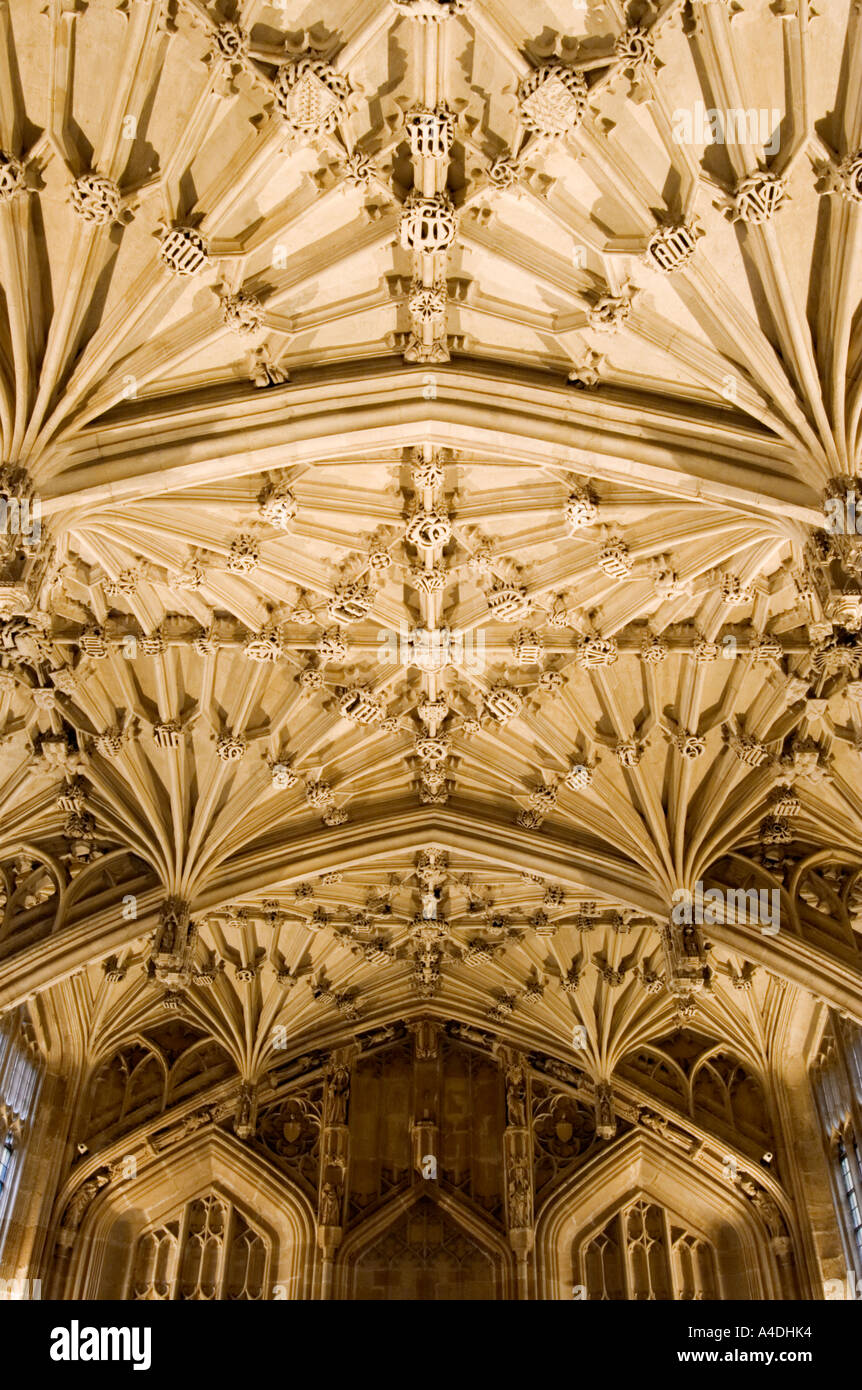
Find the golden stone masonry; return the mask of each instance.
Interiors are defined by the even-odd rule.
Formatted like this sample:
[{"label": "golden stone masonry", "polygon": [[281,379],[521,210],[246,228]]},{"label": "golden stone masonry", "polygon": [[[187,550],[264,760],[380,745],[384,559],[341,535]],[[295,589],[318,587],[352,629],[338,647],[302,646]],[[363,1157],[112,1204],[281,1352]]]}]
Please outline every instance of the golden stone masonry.
[{"label": "golden stone masonry", "polygon": [[862,1271],[862,526],[862,125],[859,103],[862,6],[845,0],[317,0],[0,0],[0,1297],[75,1300],[816,1300],[857,1297]]}]

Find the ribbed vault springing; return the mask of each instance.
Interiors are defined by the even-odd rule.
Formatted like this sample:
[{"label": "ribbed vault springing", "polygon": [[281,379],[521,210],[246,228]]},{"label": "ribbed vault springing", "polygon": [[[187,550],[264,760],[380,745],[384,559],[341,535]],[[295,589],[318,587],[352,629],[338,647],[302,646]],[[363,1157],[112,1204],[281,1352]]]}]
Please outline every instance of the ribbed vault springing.
[{"label": "ribbed vault springing", "polygon": [[[500,0],[330,0],[318,10],[252,0],[50,0],[44,8],[0,2],[0,490],[5,501],[0,602],[0,1005],[27,1007],[82,1099],[101,1070],[175,1018],[229,1059],[240,1133],[286,1051],[292,1056],[353,1046],[359,1033],[431,1017],[575,1068],[595,1105],[623,1100],[632,1059],[691,1029],[770,1089],[808,996],[861,1021],[862,550],[853,520],[862,442],[860,6],[849,1],[677,0],[511,6]],[[684,934],[671,908],[697,885],[780,902],[780,928],[722,909]]]}]

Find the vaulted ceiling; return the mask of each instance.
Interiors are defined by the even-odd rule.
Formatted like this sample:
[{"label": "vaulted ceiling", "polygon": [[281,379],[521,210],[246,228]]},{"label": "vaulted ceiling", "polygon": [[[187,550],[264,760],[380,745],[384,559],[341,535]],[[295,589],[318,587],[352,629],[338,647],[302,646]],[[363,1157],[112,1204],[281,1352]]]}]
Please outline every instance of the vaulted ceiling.
[{"label": "vaulted ceiling", "polygon": [[[266,4],[258,0],[47,0],[46,6],[0,3],[0,413],[4,494],[36,525],[5,536],[0,704],[5,920],[0,931],[0,999],[10,1004],[74,976],[72,1012],[95,1055],[171,1006],[213,1031],[248,1076],[266,1061],[276,1026],[298,1040],[427,1007],[569,1050],[579,1027],[595,1076],[682,1017],[757,1054],[799,986],[862,1018],[857,947],[862,700],[858,537],[826,535],[825,498],[854,490],[862,428],[860,7],[847,0],[672,0],[666,4],[412,0]],[[661,933],[676,891],[699,881],[782,889],[782,931],[718,920],[694,988]],[[182,969],[159,952],[159,904],[169,898],[180,934],[197,925]]]}]

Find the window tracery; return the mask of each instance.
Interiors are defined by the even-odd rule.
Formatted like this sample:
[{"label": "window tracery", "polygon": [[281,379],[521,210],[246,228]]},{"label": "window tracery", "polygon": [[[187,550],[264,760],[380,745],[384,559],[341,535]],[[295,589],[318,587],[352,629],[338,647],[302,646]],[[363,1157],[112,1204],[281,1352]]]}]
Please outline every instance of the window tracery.
[{"label": "window tracery", "polygon": [[846,1201],[846,1206],[854,1244],[857,1250],[862,1251],[862,1216],[857,1192],[862,1173],[862,1162],[854,1133],[851,1129],[847,1135],[842,1135],[837,1141],[836,1154]]},{"label": "window tracery", "polygon": [[811,1070],[811,1078],[830,1166],[833,1199],[848,1259],[857,1276],[862,1273],[862,1145],[860,1103],[862,1099],[862,1031],[851,1022],[830,1013],[830,1020]]},{"label": "window tracery", "polygon": [[1,1219],[12,1201],[20,1172],[20,1160],[27,1139],[29,1123],[37,1101],[43,1069],[39,1051],[25,1015],[20,1010],[10,1014],[0,1025],[0,1250],[8,1224]]},{"label": "window tracery", "polygon": [[257,1301],[265,1296],[272,1252],[269,1240],[245,1219],[236,1207],[220,1196],[212,1193],[189,1202],[178,1216],[141,1235],[136,1245],[127,1296],[137,1301]]},{"label": "window tracery", "polygon": [[160,1114],[195,1091],[224,1078],[233,1068],[225,1051],[219,1044],[180,1023],[166,1025],[132,1041],[103,1063],[93,1078],[89,1111],[84,1134],[87,1139],[108,1133],[117,1134]]},{"label": "window tracery", "polygon": [[532,1089],[533,1103],[533,1135],[535,1147],[534,1166],[536,1193],[540,1194],[572,1168],[594,1152],[597,1140],[594,1109],[534,1078]]},{"label": "window tracery", "polygon": [[638,1197],[621,1208],[584,1247],[583,1258],[588,1299],[602,1301],[700,1301],[721,1297],[716,1254],[711,1242],[684,1225],[665,1208],[643,1197]]},{"label": "window tracery", "polygon": [[662,1100],[685,1113],[708,1129],[724,1134],[736,1144],[759,1150],[772,1145],[772,1127],[763,1087],[747,1065],[706,1039],[684,1029],[678,1034],[641,1048],[624,1060],[623,1070]]}]

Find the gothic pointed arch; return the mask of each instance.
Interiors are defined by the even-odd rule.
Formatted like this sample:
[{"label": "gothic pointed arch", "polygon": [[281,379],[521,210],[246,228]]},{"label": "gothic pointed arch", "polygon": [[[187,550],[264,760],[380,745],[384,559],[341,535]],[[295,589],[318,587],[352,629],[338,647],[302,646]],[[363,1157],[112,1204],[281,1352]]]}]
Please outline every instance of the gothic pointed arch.
[{"label": "gothic pointed arch", "polygon": [[[451,1285],[530,1298],[623,1253],[617,1293],[817,1297],[852,1265],[862,1277],[862,793],[862,430],[860,0],[371,0],[0,0],[0,1277],[42,1277],[64,1293],[247,1297],[282,1275],[291,1297],[385,1288],[371,1266],[391,1246],[408,1282],[441,1261]],[[653,1282],[636,1279],[627,1241],[662,1251]]]},{"label": "gothic pointed arch", "polygon": [[[563,1299],[574,1297],[601,1298],[672,1298],[771,1299],[785,1296],[769,1229],[731,1183],[684,1160],[676,1147],[644,1132],[631,1132],[576,1173],[549,1201],[537,1220],[536,1243],[541,1297]],[[706,1274],[699,1285],[679,1270],[676,1243],[703,1250]],[[651,1269],[632,1270],[632,1249],[656,1248],[656,1265]],[[601,1258],[604,1247],[615,1243],[612,1266]],[[623,1221],[617,1233],[608,1230],[615,1216]],[[632,1230],[625,1229],[630,1216]]]},{"label": "gothic pointed arch", "polygon": [[401,1299],[479,1301],[513,1297],[515,1273],[513,1255],[501,1232],[479,1217],[475,1210],[449,1193],[426,1185],[401,1193],[350,1232],[338,1254],[335,1273],[335,1297],[371,1300]]},{"label": "gothic pointed arch", "polygon": [[[171,1152],[170,1163],[149,1168],[110,1187],[91,1202],[81,1226],[62,1296],[73,1298],[123,1298],[135,1296],[135,1264],[143,1237],[158,1235],[178,1243],[190,1222],[183,1217],[193,1203],[218,1203],[226,1215],[214,1236],[227,1240],[227,1214],[235,1212],[242,1217],[243,1230],[260,1237],[267,1255],[258,1267],[257,1297],[299,1299],[309,1297],[315,1244],[313,1213],[304,1194],[273,1166],[220,1129],[194,1135]],[[182,1250],[177,1249],[172,1276],[182,1297]],[[225,1296],[223,1275],[219,1297]]]}]

